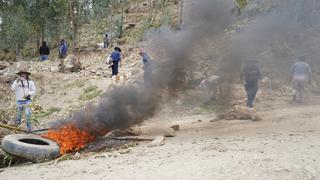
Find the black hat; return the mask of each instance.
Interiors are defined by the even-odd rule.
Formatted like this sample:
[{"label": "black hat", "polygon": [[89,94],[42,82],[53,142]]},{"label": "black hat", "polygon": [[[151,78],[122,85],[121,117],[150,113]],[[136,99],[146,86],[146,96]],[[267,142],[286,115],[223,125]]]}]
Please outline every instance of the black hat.
[{"label": "black hat", "polygon": [[119,47],[115,47],[114,50],[117,51],[121,52],[121,49]]},{"label": "black hat", "polygon": [[31,75],[31,73],[25,70],[21,70],[15,74],[19,75],[26,74],[28,75]]}]

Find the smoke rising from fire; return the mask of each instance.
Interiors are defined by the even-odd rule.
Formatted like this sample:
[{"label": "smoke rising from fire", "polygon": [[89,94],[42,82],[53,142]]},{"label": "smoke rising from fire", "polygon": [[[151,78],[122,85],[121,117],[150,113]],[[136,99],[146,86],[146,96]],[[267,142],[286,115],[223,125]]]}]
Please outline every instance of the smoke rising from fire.
[{"label": "smoke rising from fire", "polygon": [[[235,24],[236,18],[232,13],[233,1],[209,0],[199,0],[188,8],[185,23],[176,31],[166,27],[148,31],[144,38],[154,60],[153,85],[133,85],[125,87],[120,87],[104,94],[97,105],[88,104],[85,108],[74,113],[71,120],[81,129],[85,129],[96,136],[105,134],[106,130],[123,129],[152,117],[158,109],[162,96],[166,91],[172,96],[184,88],[184,82],[186,74],[193,71],[199,64],[201,59],[194,58],[194,54],[207,53],[208,47],[215,46],[217,37],[224,36],[231,36],[226,30],[233,31],[231,25]],[[284,78],[283,72],[289,69],[294,60],[301,54],[307,54],[312,63],[320,63],[315,57],[319,57],[320,39],[318,37],[320,24],[319,11],[313,4],[314,0],[284,0],[274,4],[267,11],[263,11],[254,17],[250,17],[250,22],[239,28],[228,40],[227,45],[222,48],[220,56],[222,60],[219,64],[219,74],[229,81],[233,81],[239,78],[239,72],[241,68],[241,63],[246,60],[258,60],[262,69],[269,69],[264,74],[270,77]],[[212,61],[211,66],[217,66],[216,61]]]},{"label": "smoke rising from fire", "polygon": [[84,129],[97,136],[102,135],[108,130],[121,129],[127,128],[134,124],[138,123],[153,116],[157,109],[164,91],[167,91],[172,96],[181,89],[186,73],[196,65],[197,59],[192,59],[191,56],[195,46],[200,44],[207,39],[211,39],[217,35],[224,32],[227,27],[231,25],[234,19],[231,13],[231,7],[228,1],[199,0],[198,3],[190,8],[188,15],[189,20],[182,27],[180,31],[174,31],[168,28],[163,27],[157,30],[151,30],[145,35],[147,42],[151,44],[150,48],[154,53],[154,72],[152,76],[152,85],[143,84],[117,88],[104,94],[101,98],[100,102],[96,105],[89,104],[85,108],[74,113],[71,120],[77,125],[79,129]]},{"label": "smoke rising from fire", "polygon": [[[320,1],[308,0],[290,0],[272,1],[272,4],[268,1],[251,1],[251,3],[258,2],[261,4],[255,8],[258,9],[266,9],[252,17],[247,18],[251,22],[241,27],[239,31],[231,41],[231,46],[225,55],[228,60],[229,58],[229,64],[236,64],[241,65],[241,63],[247,60],[257,60],[265,76],[278,81],[288,80],[291,65],[297,60],[299,56],[306,55],[308,62],[314,65],[320,65],[318,58],[320,54],[319,47],[320,40],[319,36],[320,18]],[[234,72],[239,72],[241,66],[235,66]]]}]

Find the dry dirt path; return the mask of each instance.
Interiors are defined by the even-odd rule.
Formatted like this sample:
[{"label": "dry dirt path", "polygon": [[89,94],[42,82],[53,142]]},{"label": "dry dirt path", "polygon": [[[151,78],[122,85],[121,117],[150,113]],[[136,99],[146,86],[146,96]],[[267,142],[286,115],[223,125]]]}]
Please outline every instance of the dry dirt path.
[{"label": "dry dirt path", "polygon": [[[319,106],[313,97],[313,102],[306,105],[284,105],[270,108],[265,111],[259,110],[263,120],[258,122],[246,121],[225,121],[209,122],[214,118],[214,114],[201,114],[184,116],[171,114],[164,116],[159,116],[145,123],[143,127],[145,134],[157,135],[163,128],[173,123],[180,123],[181,129],[175,138],[167,139],[164,146],[150,148],[148,143],[143,143],[131,149],[131,152],[115,157],[100,158],[95,155],[79,160],[64,161],[54,165],[35,164],[9,168],[0,173],[0,179],[22,179],[27,177],[31,179],[50,179],[54,180],[61,179],[65,180],[70,179],[154,179],[200,179],[219,179],[228,180],[232,179],[255,180],[282,180],[286,179],[295,180],[317,180],[320,176],[320,111]],[[203,122],[198,122],[199,118]]]}]

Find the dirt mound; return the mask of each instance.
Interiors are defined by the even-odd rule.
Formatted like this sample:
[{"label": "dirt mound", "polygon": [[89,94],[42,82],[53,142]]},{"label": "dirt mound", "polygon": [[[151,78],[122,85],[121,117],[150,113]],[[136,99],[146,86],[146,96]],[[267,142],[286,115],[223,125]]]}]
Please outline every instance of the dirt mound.
[{"label": "dirt mound", "polygon": [[227,112],[219,115],[218,117],[219,119],[232,120],[252,120],[257,121],[261,120],[260,116],[258,115],[256,111],[245,107],[237,106]]}]

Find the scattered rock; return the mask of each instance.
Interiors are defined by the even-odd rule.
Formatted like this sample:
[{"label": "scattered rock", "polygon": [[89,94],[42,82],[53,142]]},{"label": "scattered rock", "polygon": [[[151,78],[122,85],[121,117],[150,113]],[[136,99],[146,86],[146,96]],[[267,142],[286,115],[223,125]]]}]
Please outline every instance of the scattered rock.
[{"label": "scattered rock", "polygon": [[231,110],[223,114],[221,114],[217,117],[220,119],[231,120],[250,120],[257,121],[261,120],[260,116],[255,112],[257,111],[244,107],[236,106]]},{"label": "scattered rock", "polygon": [[164,136],[167,137],[175,137],[176,135],[176,131],[172,128],[168,128],[165,132]]},{"label": "scattered rock", "polygon": [[170,128],[174,129],[175,131],[179,131],[180,129],[180,125],[176,124],[174,126],[173,124]]},{"label": "scattered rock", "polygon": [[78,152],[76,152],[73,157],[74,160],[76,160],[81,158],[81,154]]},{"label": "scattered rock", "polygon": [[78,57],[73,55],[69,55],[64,59],[60,60],[60,66],[59,64],[60,70],[59,68],[60,72],[78,72],[83,69]]},{"label": "scattered rock", "polygon": [[128,129],[127,130],[128,134],[134,136],[138,136],[142,134],[142,132],[141,127],[137,127],[139,126],[135,127],[132,127]]},{"label": "scattered rock", "polygon": [[151,142],[150,147],[161,146],[165,144],[165,137],[163,136],[159,136],[157,137]]},{"label": "scattered rock", "polygon": [[104,74],[102,72],[98,71],[96,73],[97,76],[102,76]]},{"label": "scattered rock", "polygon": [[51,66],[50,69],[51,72],[59,72],[59,67],[57,66]]},{"label": "scattered rock", "polygon": [[131,152],[131,149],[129,147],[128,149],[124,149],[118,152],[121,154],[127,154]]},{"label": "scattered rock", "polygon": [[182,105],[182,101],[181,100],[177,100],[176,103],[176,105]]}]

